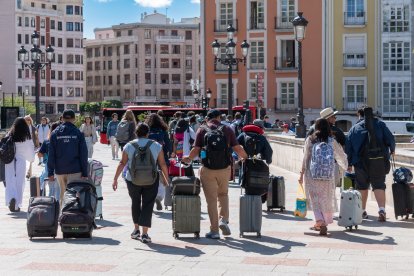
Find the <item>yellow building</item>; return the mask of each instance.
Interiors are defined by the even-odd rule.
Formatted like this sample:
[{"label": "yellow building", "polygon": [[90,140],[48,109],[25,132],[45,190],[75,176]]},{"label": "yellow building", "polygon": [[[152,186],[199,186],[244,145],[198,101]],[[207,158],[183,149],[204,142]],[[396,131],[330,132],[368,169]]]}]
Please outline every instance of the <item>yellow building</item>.
[{"label": "yellow building", "polygon": [[341,112],[340,120],[348,121],[348,127],[351,122],[355,122],[355,117],[345,115],[354,115],[356,110],[362,105],[367,104],[373,107],[377,110],[380,103],[380,79],[380,67],[381,37],[380,28],[381,20],[380,9],[381,1],[363,0],[325,0],[325,35],[323,44],[325,55],[324,93],[323,100],[324,106],[332,106]]}]

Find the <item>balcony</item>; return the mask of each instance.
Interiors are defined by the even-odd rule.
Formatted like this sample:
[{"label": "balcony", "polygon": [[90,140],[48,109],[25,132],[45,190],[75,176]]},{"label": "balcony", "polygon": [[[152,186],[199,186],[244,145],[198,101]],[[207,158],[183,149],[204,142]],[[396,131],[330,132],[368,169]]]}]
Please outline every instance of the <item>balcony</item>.
[{"label": "balcony", "polygon": [[155,102],[157,101],[157,97],[155,96],[142,96],[140,95],[136,97],[135,101],[138,102]]},{"label": "balcony", "polygon": [[344,12],[344,25],[347,26],[364,26],[366,23],[366,13],[364,12]]},{"label": "balcony", "polygon": [[343,111],[356,111],[363,106],[367,104],[367,98],[361,98],[357,97],[356,100],[354,97],[350,98],[345,98],[344,96],[343,101]]},{"label": "balcony", "polygon": [[297,70],[298,69],[296,60],[298,59],[295,57],[285,57],[281,58],[275,57],[274,60],[274,70],[293,71]]},{"label": "balcony", "polygon": [[[226,65],[220,64],[222,63],[217,63],[216,65],[215,63],[214,70],[216,72],[227,72],[228,70],[228,66]],[[233,70],[234,71],[238,71],[238,64],[232,66]]]},{"label": "balcony", "polygon": [[280,111],[296,111],[298,107],[298,98],[289,97],[291,96],[290,94],[288,98],[282,97],[275,98],[275,110]]},{"label": "balcony", "polygon": [[366,68],[367,63],[366,62],[366,54],[364,53],[345,53],[343,56],[343,67],[346,68],[362,68],[362,69]]},{"label": "balcony", "polygon": [[[250,56],[250,60],[249,69],[256,70],[265,69],[264,58],[263,56]],[[261,59],[263,59],[263,62],[256,62]],[[253,61],[254,59],[254,63]]]},{"label": "balcony", "polygon": [[274,20],[274,29],[277,30],[289,31],[293,31],[293,24],[290,22],[289,18],[285,17],[275,17]]},{"label": "balcony", "polygon": [[228,24],[232,24],[233,28],[235,28],[236,32],[238,29],[238,20],[236,19],[232,19],[234,20],[214,20],[214,32],[227,32],[227,27],[230,25]]},{"label": "balcony", "polygon": [[173,36],[159,35],[157,36],[156,37],[156,42],[167,42],[175,43],[180,42],[184,43],[185,41],[185,37],[183,36]]},{"label": "balcony", "polygon": [[[264,18],[252,17],[250,19],[250,30],[264,30],[265,28]],[[261,21],[263,22],[260,22]]]}]

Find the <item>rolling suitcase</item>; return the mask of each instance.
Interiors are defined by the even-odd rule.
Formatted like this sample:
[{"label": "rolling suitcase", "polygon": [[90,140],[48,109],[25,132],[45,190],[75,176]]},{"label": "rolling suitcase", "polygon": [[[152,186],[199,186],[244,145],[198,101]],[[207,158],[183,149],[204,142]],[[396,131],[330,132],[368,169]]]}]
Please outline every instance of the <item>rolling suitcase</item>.
[{"label": "rolling suitcase", "polygon": [[272,209],[276,209],[280,208],[280,211],[283,212],[285,208],[285,186],[284,177],[280,176],[275,176],[271,175],[270,177],[270,181],[267,196],[267,211],[271,211]]},{"label": "rolling suitcase", "polygon": [[414,211],[413,201],[414,199],[414,190],[412,187],[413,184],[408,185],[406,184],[395,183],[393,184],[392,185],[392,189],[394,205],[395,218],[398,219],[400,216],[406,219],[408,219],[409,215],[413,213]]},{"label": "rolling suitcase", "polygon": [[340,210],[338,221],[338,226],[342,226],[351,230],[354,226],[357,230],[359,225],[362,223],[362,212],[363,214],[362,205],[362,198],[360,192],[356,190],[351,189],[347,190],[341,191]]},{"label": "rolling suitcase", "polygon": [[29,205],[27,215],[27,229],[29,238],[31,239],[34,237],[51,237],[55,238],[57,236],[58,222],[59,213],[60,211],[59,206],[59,202],[53,197],[31,197],[29,201]]},{"label": "rolling suitcase", "polygon": [[178,163],[180,168],[179,172],[179,176],[173,177],[171,183],[172,181],[172,189],[171,191],[172,195],[199,195],[200,191],[200,180],[196,177],[195,177],[193,171],[192,173],[190,172],[191,176],[182,176],[183,169],[188,171],[188,170],[191,166],[191,172],[192,170],[191,164],[190,166],[184,166],[183,167],[181,163]]},{"label": "rolling suitcase", "polygon": [[33,197],[44,196],[45,194],[45,187],[42,189],[40,181],[40,178],[36,176],[32,176],[31,178],[30,176],[30,196]]},{"label": "rolling suitcase", "polygon": [[168,210],[168,207],[172,207],[172,187],[169,185],[165,187],[165,193],[164,202],[165,210]]},{"label": "rolling suitcase", "polygon": [[179,234],[189,234],[193,233],[195,238],[198,239],[200,236],[201,205],[200,196],[177,195],[173,195],[172,198],[173,205],[172,212],[172,218],[173,238],[179,238]]},{"label": "rolling suitcase", "polygon": [[257,233],[257,237],[261,238],[262,214],[262,205],[261,196],[255,195],[240,195],[239,218],[239,224],[240,238],[244,237],[244,233],[255,232]]},{"label": "rolling suitcase", "polygon": [[266,193],[268,189],[269,183],[269,168],[265,161],[258,159],[249,158],[244,161],[242,167],[242,173],[241,186],[245,189],[245,193],[249,195],[261,195]]},{"label": "rolling suitcase", "polygon": [[95,217],[99,217],[102,221],[103,217],[102,202],[103,198],[102,191],[102,185],[101,187],[104,172],[103,165],[100,161],[92,159],[88,159],[88,176],[92,183],[95,185],[98,203],[97,201],[97,204]]}]

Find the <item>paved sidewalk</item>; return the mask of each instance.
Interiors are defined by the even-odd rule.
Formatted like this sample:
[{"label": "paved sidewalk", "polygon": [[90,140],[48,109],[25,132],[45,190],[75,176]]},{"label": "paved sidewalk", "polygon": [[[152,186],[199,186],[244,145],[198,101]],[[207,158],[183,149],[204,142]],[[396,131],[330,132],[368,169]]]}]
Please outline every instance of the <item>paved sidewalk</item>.
[{"label": "paved sidewalk", "polygon": [[[387,210],[389,221],[383,224],[376,222],[376,206],[370,202],[369,213],[373,215],[372,220],[365,221],[358,231],[348,232],[335,224],[329,227],[329,237],[320,237],[307,229],[313,224],[311,213],[306,220],[291,216],[295,201],[298,175],[272,166],[272,173],[285,176],[287,188],[287,210],[283,213],[263,213],[262,239],[258,239],[254,236],[240,239],[238,229],[238,198],[241,190],[235,185],[231,185],[230,192],[231,211],[230,226],[233,233],[230,238],[213,241],[202,238],[196,241],[190,235],[179,240],[172,239],[170,211],[156,212],[153,219],[153,227],[150,233],[153,240],[152,244],[146,245],[129,237],[132,227],[130,211],[130,202],[125,184],[121,181],[118,192],[112,192],[111,185],[117,163],[111,160],[110,148],[105,145],[96,145],[94,157],[104,163],[105,169],[103,186],[104,198],[104,221],[98,221],[99,229],[93,232],[93,240],[63,240],[60,232],[56,240],[46,239],[28,240],[26,229],[26,212],[12,215],[4,205],[4,196],[0,200],[1,205],[0,212],[0,274],[6,275],[91,275],[95,274],[120,275],[291,275],[389,275],[393,273],[401,275],[413,275],[411,265],[414,255],[414,243],[413,238],[414,218],[407,221],[394,221],[393,210]],[[209,225],[204,197],[202,194],[202,237],[208,229]],[[29,188],[27,184],[24,202],[28,202]],[[39,173],[42,168],[34,164],[34,172]]]}]

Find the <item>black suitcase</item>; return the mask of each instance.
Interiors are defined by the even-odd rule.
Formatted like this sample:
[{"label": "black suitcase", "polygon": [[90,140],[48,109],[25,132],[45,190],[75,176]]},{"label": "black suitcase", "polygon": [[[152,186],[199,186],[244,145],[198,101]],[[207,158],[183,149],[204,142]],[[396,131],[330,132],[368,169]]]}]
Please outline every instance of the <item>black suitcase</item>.
[{"label": "black suitcase", "polygon": [[264,160],[256,159],[246,159],[243,163],[242,168],[241,185],[245,190],[246,195],[261,195],[266,193],[268,189],[269,183],[269,168],[267,164],[266,164]]},{"label": "black suitcase", "polygon": [[199,195],[200,193],[200,181],[197,177],[193,176],[181,176],[179,177],[174,177],[172,180],[172,195]]},{"label": "black suitcase", "polygon": [[32,197],[45,196],[45,193],[44,188],[42,191],[41,187],[40,178],[36,176],[32,176],[31,178],[30,176],[30,196]]},{"label": "black suitcase", "polygon": [[63,234],[63,238],[92,238],[92,234],[95,224],[96,209],[98,200],[95,186],[89,181],[78,180],[68,184],[63,200],[62,207],[62,213],[59,219],[61,230]]},{"label": "black suitcase", "polygon": [[413,213],[413,206],[412,201],[414,198],[414,189],[411,189],[409,185],[405,184],[395,183],[392,186],[392,188],[394,203],[395,218],[398,219],[399,216],[404,217],[402,218],[408,219],[409,215]]},{"label": "black suitcase", "polygon": [[60,211],[59,206],[59,202],[53,197],[31,197],[29,201],[29,205],[27,215],[27,229],[29,238],[31,239],[34,237],[51,237],[55,238],[57,236],[58,222],[59,213]]},{"label": "black suitcase", "polygon": [[274,209],[280,208],[280,211],[283,212],[285,208],[285,186],[284,177],[280,176],[275,176],[271,175],[270,180],[267,197],[267,210],[270,211]]}]

